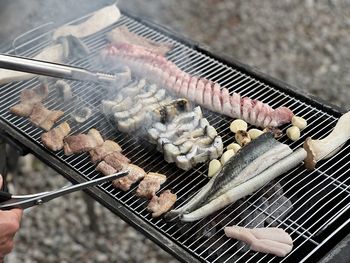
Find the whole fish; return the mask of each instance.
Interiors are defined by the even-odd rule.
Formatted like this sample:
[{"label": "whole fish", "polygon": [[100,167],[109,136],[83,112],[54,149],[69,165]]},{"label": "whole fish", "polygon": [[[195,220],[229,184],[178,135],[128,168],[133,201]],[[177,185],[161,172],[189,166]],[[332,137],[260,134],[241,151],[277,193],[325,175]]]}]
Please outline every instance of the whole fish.
[{"label": "whole fish", "polygon": [[243,148],[225,164],[220,172],[215,176],[185,205],[175,210],[170,211],[167,216],[171,218],[190,212],[199,208],[210,202],[214,199],[223,194],[232,188],[243,183],[257,175],[279,160],[292,153],[292,151],[288,146],[281,143],[274,139],[271,133],[265,133]]}]

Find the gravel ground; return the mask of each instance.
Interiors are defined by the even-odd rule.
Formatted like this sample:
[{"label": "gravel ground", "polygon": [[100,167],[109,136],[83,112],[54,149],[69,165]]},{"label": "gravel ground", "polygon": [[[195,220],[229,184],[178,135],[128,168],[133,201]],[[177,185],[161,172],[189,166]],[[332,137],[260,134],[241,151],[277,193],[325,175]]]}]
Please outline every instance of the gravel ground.
[{"label": "gravel ground", "polygon": [[[140,0],[119,1],[119,5],[128,10],[171,27],[192,39],[205,44],[220,52],[224,52],[268,74],[292,84],[302,90],[349,110],[350,88],[350,75],[346,73],[350,65],[350,26],[350,3],[345,0],[288,0],[284,1],[274,0],[255,1],[251,0],[183,0],[179,1],[155,0],[144,1]],[[173,258],[164,252],[157,246],[130,227],[106,209],[97,204],[95,208],[98,220],[92,224],[86,215],[87,209],[83,193],[77,193],[54,201],[42,207],[31,210],[24,216],[21,230],[16,237],[17,245],[15,250],[8,258],[8,262],[176,262]],[[15,180],[14,185],[16,193],[38,192],[63,186],[66,182],[62,177],[28,156],[25,161],[21,160],[22,165],[19,171],[13,173]],[[28,16],[37,19],[35,13],[40,6],[25,10]],[[91,231],[90,227],[98,224],[99,230]],[[89,9],[82,4],[81,12]],[[51,12],[57,15],[57,11],[54,7]],[[53,4],[59,1],[48,1]]]}]

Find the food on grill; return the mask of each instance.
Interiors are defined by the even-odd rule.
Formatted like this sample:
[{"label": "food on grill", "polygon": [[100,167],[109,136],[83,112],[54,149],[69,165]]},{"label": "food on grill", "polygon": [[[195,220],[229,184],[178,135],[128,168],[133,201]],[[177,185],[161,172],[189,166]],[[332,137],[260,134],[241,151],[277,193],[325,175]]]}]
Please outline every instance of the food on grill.
[{"label": "food on grill", "polygon": [[228,150],[226,151],[222,154],[222,155],[220,159],[221,164],[224,165],[225,165],[225,163],[235,155],[235,154],[234,150]]},{"label": "food on grill", "polygon": [[292,125],[293,125],[297,127],[301,130],[305,129],[307,125],[307,121],[303,118],[298,116],[293,116],[292,121],[291,119]]},{"label": "food on grill", "polygon": [[272,133],[275,139],[277,139],[283,136],[283,132],[278,128],[274,127],[266,127],[266,129],[265,127],[263,131],[264,133],[267,132]]},{"label": "food on grill", "polygon": [[338,152],[350,137],[350,111],[340,117],[336,125],[331,133],[326,137],[321,140],[314,140],[308,137],[304,143],[304,148],[307,153],[307,157],[305,160],[305,168],[312,170],[315,168],[316,164],[319,160],[329,158]]},{"label": "food on grill", "polygon": [[248,129],[248,133],[251,139],[254,140],[264,133],[263,131],[258,129],[253,128],[249,130]]},{"label": "food on grill", "polygon": [[[250,181],[262,172],[286,156],[291,154],[292,150],[286,145],[275,140],[271,134],[264,134],[243,148],[234,156],[228,160],[219,173],[210,180],[205,187],[186,204],[182,207],[172,211],[172,215],[180,215],[187,212],[192,212],[189,214],[184,214],[181,220],[188,221],[193,221],[212,213],[217,210],[228,204],[228,199],[220,204],[219,207],[216,203],[220,200],[225,198],[227,193],[231,191],[235,192],[233,189],[238,186]],[[211,205],[215,202],[215,206]]]},{"label": "food on grill", "polygon": [[140,197],[144,197],[150,199],[153,197],[160,188],[161,184],[163,184],[166,180],[166,176],[162,174],[150,172],[143,179],[140,183],[136,191],[136,195]]},{"label": "food on grill", "polygon": [[[104,175],[110,175],[118,172],[123,170],[122,169],[123,167],[121,162],[117,161],[114,166],[113,166],[109,164],[104,161],[102,161],[96,166],[96,170],[100,172]],[[117,166],[118,164],[118,168]]]},{"label": "food on grill", "polygon": [[72,119],[78,123],[83,123],[87,121],[92,115],[92,110],[88,107],[81,107],[74,111],[71,115]]},{"label": "food on grill", "polygon": [[169,122],[179,114],[190,111],[190,104],[187,99],[177,99],[170,102],[171,103],[161,105],[157,108],[152,111],[156,115],[156,119],[163,123]]},{"label": "food on grill", "polygon": [[130,160],[118,151],[115,151],[110,154],[104,157],[103,161],[102,161],[97,165],[96,170],[100,172],[105,175],[109,175],[118,172],[128,170],[129,174],[113,181],[112,185],[124,191],[128,191],[133,184],[143,179],[146,175],[145,171],[141,168],[133,164],[130,164]]},{"label": "food on grill", "polygon": [[61,27],[54,31],[53,35],[53,39],[57,39],[61,36],[65,36],[72,35],[79,38],[85,37],[95,33],[111,25],[120,19],[120,11],[114,3],[113,5],[108,6],[94,12],[91,17],[84,21],[78,24],[70,25],[66,25]]},{"label": "food on grill", "polygon": [[289,127],[286,131],[286,133],[289,139],[293,140],[291,141],[296,141],[300,139],[300,129],[296,126],[293,126]]},{"label": "food on grill", "polygon": [[235,139],[239,145],[243,147],[244,146],[251,142],[251,138],[248,132],[241,130],[239,131],[237,131],[235,135]]},{"label": "food on grill", "polygon": [[251,124],[261,127],[265,127],[269,126],[276,127],[291,121],[293,114],[289,108],[281,107],[274,109],[268,105],[256,100],[252,100],[248,98],[241,98],[239,94],[234,93],[230,96],[229,91],[225,88],[221,88],[219,84],[206,79],[198,78],[190,75],[184,72],[173,63],[169,61],[163,56],[149,51],[142,47],[125,43],[107,46],[102,52],[102,59],[106,64],[117,65],[126,65],[130,67],[134,74],[140,77],[148,78],[149,80],[167,88],[171,92],[181,97],[184,97],[199,104],[200,105],[216,112],[235,118],[241,118]]},{"label": "food on grill", "polygon": [[221,138],[217,133],[214,127],[210,126],[209,122],[202,115],[201,107],[197,107],[192,111],[183,113],[178,115],[171,121],[165,124],[160,122],[154,123],[148,131],[149,138],[152,143],[156,143],[159,151],[163,152],[165,160],[170,163],[175,162],[178,167],[184,170],[188,170],[198,164],[209,160],[218,158],[223,153],[223,146]]},{"label": "food on grill", "polygon": [[138,35],[132,32],[130,32],[126,26],[121,26],[114,29],[107,34],[107,37],[110,42],[114,44],[120,44],[125,43],[127,44],[140,46],[149,51],[155,53],[162,55],[165,55],[172,47],[172,45],[166,42],[160,43],[153,41]]},{"label": "food on grill", "polygon": [[209,162],[208,175],[209,178],[213,177],[215,175],[221,170],[222,166],[221,162],[219,160],[215,159],[214,159]]},{"label": "food on grill", "polygon": [[62,98],[63,101],[66,102],[71,100],[73,95],[72,92],[70,85],[65,81],[63,80],[57,80],[55,84],[54,85],[54,89],[55,87],[57,91],[60,98]]},{"label": "food on grill", "polygon": [[226,148],[228,150],[232,149],[236,153],[242,148],[239,144],[235,143],[233,143],[229,144]]},{"label": "food on grill", "polygon": [[122,170],[128,170],[129,174],[120,178],[117,179],[112,182],[113,186],[124,191],[128,191],[133,184],[143,179],[146,175],[145,171],[141,168],[138,166],[131,164],[123,163],[123,167]]},{"label": "food on grill", "polygon": [[71,130],[69,125],[67,122],[63,122],[63,123],[47,132],[42,134],[41,137],[42,142],[45,146],[53,151],[57,151],[62,149],[64,144],[63,139],[69,134]]},{"label": "food on grill", "polygon": [[116,161],[118,161],[122,163],[130,163],[130,160],[124,155],[121,152],[117,151],[113,151],[113,152],[104,157],[104,162],[105,160],[108,164],[112,164]]},{"label": "food on grill", "polygon": [[32,109],[32,111],[29,117],[31,122],[39,127],[40,127],[45,130],[48,131],[52,128],[58,119],[64,115],[64,111],[56,111],[48,110],[43,104],[39,103],[35,103]]},{"label": "food on grill", "polygon": [[72,154],[86,152],[91,150],[97,147],[102,145],[104,141],[102,137],[99,132],[95,129],[90,129],[87,134],[81,134],[69,136],[64,139],[64,151],[66,155],[70,155]]},{"label": "food on grill", "polygon": [[13,106],[9,109],[11,113],[23,117],[29,117],[29,116],[32,112],[35,103],[38,103],[45,99],[48,95],[48,89],[47,85],[42,84],[32,89],[28,89],[22,90],[20,97],[20,103],[16,105]]},{"label": "food on grill", "polygon": [[285,256],[292,250],[293,246],[293,241],[290,236],[287,232],[280,228],[253,228],[251,229],[243,227],[237,226],[230,226],[224,228],[225,234],[228,237],[243,241],[249,245],[251,250],[275,255],[281,257]]},{"label": "food on grill", "polygon": [[177,199],[177,198],[176,194],[172,194],[170,190],[167,190],[162,193],[161,193],[159,197],[155,195],[153,197],[149,203],[147,207],[148,211],[152,212],[152,217],[158,217],[166,212],[171,209],[171,208],[175,203]]},{"label": "food on grill", "polygon": [[246,122],[245,121],[240,119],[235,119],[237,120],[232,121],[230,125],[230,128],[231,132],[236,133],[239,131],[247,131],[248,126]]},{"label": "food on grill", "polygon": [[[152,122],[153,118],[157,116],[153,111],[164,105],[166,105],[172,101],[171,97],[167,93],[165,89],[159,89],[157,85],[153,84],[148,84],[144,78],[138,81],[135,81],[120,89],[116,98],[111,100],[110,99],[102,101],[102,107],[104,114],[108,117],[112,117],[116,123],[119,130],[123,132],[131,132],[137,130],[142,133],[146,127]],[[142,126],[144,129],[138,130]]]},{"label": "food on grill", "polygon": [[94,163],[96,163],[102,160],[108,155],[114,152],[121,152],[122,150],[118,143],[115,142],[111,140],[105,140],[102,145],[95,148],[89,151],[91,157],[91,161]]}]

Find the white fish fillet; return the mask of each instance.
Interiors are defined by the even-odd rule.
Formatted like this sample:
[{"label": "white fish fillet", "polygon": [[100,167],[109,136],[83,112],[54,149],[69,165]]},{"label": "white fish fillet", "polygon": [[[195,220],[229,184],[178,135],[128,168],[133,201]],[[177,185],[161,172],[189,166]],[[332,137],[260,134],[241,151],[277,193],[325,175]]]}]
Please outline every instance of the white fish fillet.
[{"label": "white fish fillet", "polygon": [[251,250],[275,255],[280,257],[284,257],[292,250],[293,246],[293,241],[290,236],[287,232],[280,228],[255,228],[251,229],[238,226],[231,226],[229,227],[225,227],[224,231],[226,236],[242,241],[249,244]]},{"label": "white fish fillet", "polygon": [[120,12],[117,6],[114,4],[109,6],[108,6],[94,12],[90,18],[83,22],[79,24],[75,25],[66,25],[59,28],[53,33],[53,38],[55,41],[58,37],[63,36],[72,35],[79,38],[85,37],[89,35],[93,34],[111,25],[120,19]]},{"label": "white fish fillet", "polygon": [[207,216],[220,209],[254,192],[269,182],[285,172],[295,167],[303,161],[306,157],[306,152],[302,147],[294,152],[290,155],[284,158],[270,167],[260,174],[244,183],[237,186],[218,197],[207,204],[190,213],[182,215],[181,221],[190,222],[195,221]]}]

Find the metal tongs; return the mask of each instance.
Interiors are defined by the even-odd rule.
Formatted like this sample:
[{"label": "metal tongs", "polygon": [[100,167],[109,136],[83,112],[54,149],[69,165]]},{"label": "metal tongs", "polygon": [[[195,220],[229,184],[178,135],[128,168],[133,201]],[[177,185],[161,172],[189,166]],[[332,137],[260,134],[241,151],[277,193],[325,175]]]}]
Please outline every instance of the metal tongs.
[{"label": "metal tongs", "polygon": [[7,210],[17,208],[25,209],[45,203],[51,200],[73,192],[80,190],[106,182],[111,181],[126,175],[130,172],[128,171],[123,171],[114,174],[95,179],[85,182],[69,186],[53,191],[45,192],[29,195],[13,195],[4,191],[0,191],[0,210]]},{"label": "metal tongs", "polygon": [[112,74],[91,71],[86,69],[66,65],[43,61],[16,56],[5,54],[0,54],[0,68],[1,68],[29,73],[51,77],[82,81],[89,81],[97,83],[114,84],[117,80],[116,76]]}]

